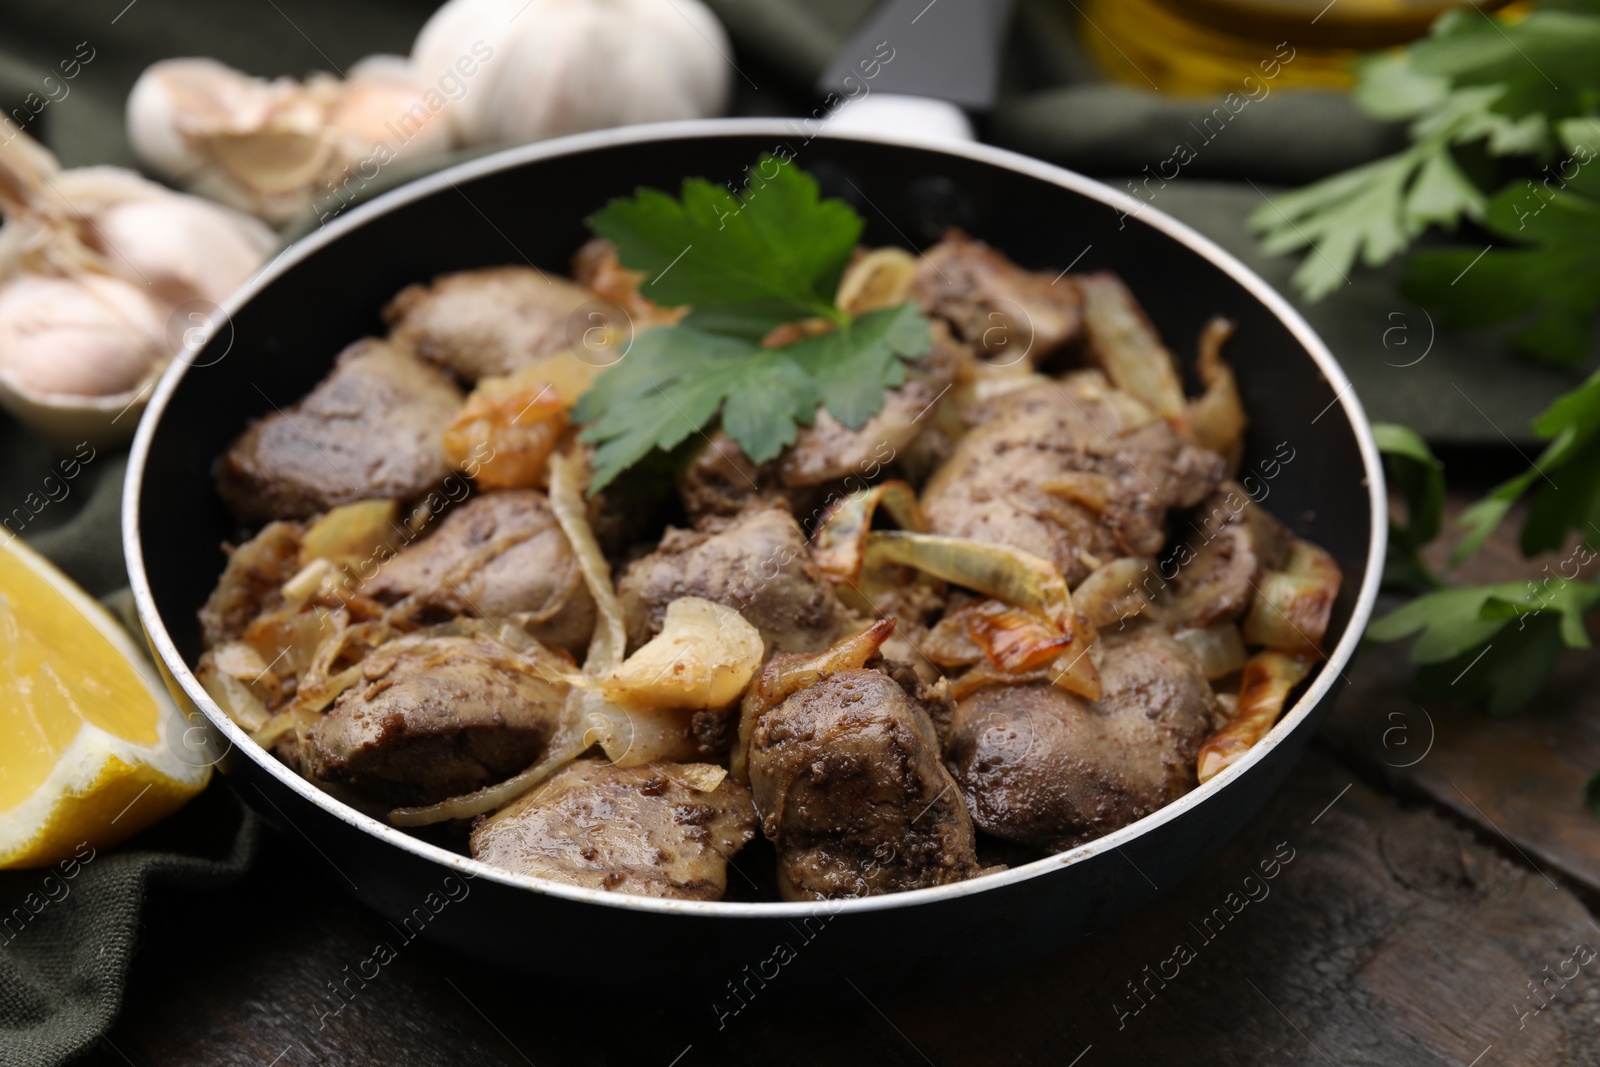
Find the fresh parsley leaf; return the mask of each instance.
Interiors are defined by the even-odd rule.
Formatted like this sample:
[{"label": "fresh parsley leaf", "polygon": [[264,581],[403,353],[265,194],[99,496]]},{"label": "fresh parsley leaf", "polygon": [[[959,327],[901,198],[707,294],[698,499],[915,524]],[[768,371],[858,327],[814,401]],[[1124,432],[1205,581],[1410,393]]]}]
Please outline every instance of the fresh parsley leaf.
[{"label": "fresh parsley leaf", "polygon": [[[767,462],[796,440],[799,425],[811,425],[821,404],[849,429],[857,429],[884,406],[885,391],[905,382],[907,361],[926,353],[931,343],[928,322],[912,302],[852,318],[833,304],[840,277],[862,231],[862,219],[843,201],[823,200],[813,177],[768,155],[751,168],[751,184],[741,198],[700,178],[685,179],[680,199],[649,188],[612,202],[588,220],[592,229],[616,243],[621,264],[649,275],[642,294],[663,305],[691,307],[681,323],[642,330],[622,361],[601,375],[573,409],[582,440],[595,446],[591,493],[657,450],[668,451],[717,420],[754,463]],[[778,325],[814,318],[828,319],[829,331],[777,348],[758,343]]]},{"label": "fresh parsley leaf", "polygon": [[1348,282],[1348,275],[1358,258],[1375,267],[1405,248],[1412,237],[1404,216],[1405,191],[1421,166],[1441,149],[1431,144],[1347,171],[1295,192],[1279,195],[1257,209],[1246,222],[1261,235],[1262,249],[1271,254],[1285,254],[1310,246],[1312,250],[1292,275],[1292,283],[1308,300],[1320,300]]},{"label": "fresh parsley leaf", "polygon": [[748,342],[680,327],[645,331],[636,337],[626,357],[601,375],[574,407],[575,420],[586,424],[579,438],[596,446],[590,492],[596,491],[655,449],[670,450],[713,420],[725,399],[735,391],[760,350]]},{"label": "fresh parsley leaf", "polygon": [[1557,363],[1577,364],[1590,353],[1595,308],[1600,307],[1600,202],[1567,190],[1535,190],[1530,182],[1515,182],[1496,195],[1485,212],[1484,225],[1495,234],[1519,243],[1519,247],[1496,249],[1445,249],[1420,251],[1412,256],[1401,288],[1409,297],[1440,312],[1442,324],[1454,328],[1480,328],[1517,321],[1528,323],[1512,338],[1519,348]]},{"label": "fresh parsley leaf", "polygon": [[1560,636],[1568,648],[1589,648],[1590,643],[1583,621],[1584,615],[1600,603],[1600,584],[1567,579],[1560,576],[1551,576],[1539,581],[1528,579],[1514,597],[1497,593],[1485,600],[1479,614],[1486,618],[1523,620],[1537,613],[1550,615],[1558,620]]},{"label": "fresh parsley leaf", "polygon": [[1456,524],[1466,533],[1451,553],[1451,567],[1456,566],[1480,549],[1531,483],[1538,477],[1538,471],[1531,469],[1496,488],[1483,498],[1465,509],[1456,520]]},{"label": "fresh parsley leaf", "polygon": [[[851,431],[859,428],[882,408],[884,400],[883,388],[901,385],[905,378],[904,360],[927,351],[931,342],[928,322],[911,303],[867,314],[835,331],[796,342],[783,349],[815,380],[830,414]],[[862,377],[881,384],[872,390],[861,388]]]},{"label": "fresh parsley leaf", "polygon": [[1600,603],[1600,585],[1557,578],[1540,583],[1532,580],[1442,589],[1417,598],[1368,625],[1367,637],[1384,643],[1416,635],[1409,659],[1420,667],[1416,681],[1424,695],[1468,701],[1485,700],[1491,714],[1508,714],[1527,704],[1549,680],[1564,649],[1590,647],[1582,617]]},{"label": "fresh parsley leaf", "polygon": [[1374,424],[1372,429],[1380,450],[1384,455],[1390,483],[1399,491],[1406,506],[1406,520],[1391,519],[1384,584],[1421,591],[1439,587],[1440,582],[1421,559],[1421,549],[1438,536],[1441,526],[1445,488],[1443,464],[1435,458],[1422,438],[1409,428],[1394,424]]},{"label": "fresh parsley leaf", "polygon": [[814,315],[841,320],[833,301],[838,281],[863,229],[862,219],[843,201],[821,198],[817,181],[799,168],[766,155],[750,171],[753,178],[742,197],[699,177],[684,180],[680,199],[658,190],[639,188],[633,198],[616,199],[586,220],[592,231],[615,242],[622,265],[648,274],[642,293],[664,306],[692,305],[686,325],[754,340],[782,324]]},{"label": "fresh parsley leaf", "polygon": [[[730,390],[722,413],[723,427],[757,465],[773,458],[796,439],[796,424],[811,424],[821,398],[815,383],[784,349],[771,349],[746,359],[735,388]],[[881,405],[882,390],[874,389]]]},{"label": "fresh parsley leaf", "polygon": [[1480,648],[1471,649],[1452,660],[1418,667],[1415,682],[1418,698],[1464,704],[1482,703],[1491,715],[1504,716],[1522,709],[1542,690],[1554,673],[1564,649],[1555,619],[1536,615],[1523,625],[1508,623]]},{"label": "fresh parsley leaf", "polygon": [[1388,642],[1419,635],[1409,654],[1412,662],[1422,664],[1442,662],[1479,647],[1503,626],[1503,620],[1483,618],[1482,611],[1485,604],[1493,596],[1513,596],[1525,590],[1525,584],[1512,582],[1495,585],[1445,588],[1419,597],[1368,624],[1366,636],[1375,641]]},{"label": "fresh parsley leaf", "polygon": [[1536,488],[1521,535],[1521,550],[1528,556],[1561,549],[1574,531],[1591,547],[1600,546],[1600,371],[1580,386],[1558,398],[1533,422],[1535,432],[1550,442],[1528,470],[1504,483],[1465,511],[1456,522],[1468,532],[1452,554],[1454,565],[1478,550],[1521,497]]},{"label": "fresh parsley leaf", "polygon": [[[1407,248],[1431,224],[1453,229],[1463,218],[1477,221],[1494,214],[1495,205],[1461,167],[1456,152],[1478,144],[1491,156],[1547,157],[1554,144],[1553,123],[1592,111],[1600,100],[1600,12],[1536,11],[1520,21],[1457,10],[1441,15],[1427,37],[1398,54],[1371,57],[1361,65],[1353,98],[1369,115],[1392,121],[1410,120],[1411,145],[1401,152],[1272,199],[1248,219],[1267,252],[1282,253],[1311,248],[1292,280],[1305,297],[1316,301],[1340,287],[1357,261],[1376,267]],[[1537,325],[1525,344],[1567,352],[1573,348],[1575,315],[1567,310],[1573,298],[1562,293],[1558,313]],[[1453,266],[1446,280],[1455,278],[1478,250],[1443,255],[1431,263],[1429,280]],[[1553,262],[1542,278],[1517,289],[1522,295],[1567,269]],[[1499,281],[1524,265],[1512,262],[1494,276]],[[1565,241],[1573,249],[1591,236]],[[1575,288],[1575,276],[1566,273],[1567,289]],[[1465,308],[1470,298],[1458,295],[1457,303]]]},{"label": "fresh parsley leaf", "polygon": [[1427,37],[1407,49],[1412,62],[1421,73],[1444,76],[1457,86],[1500,86],[1505,90],[1492,106],[1497,113],[1513,117],[1541,114],[1552,120],[1580,113],[1594,104],[1593,91],[1600,86],[1600,65],[1594,61],[1600,50],[1600,19],[1589,13],[1537,10],[1518,20],[1486,18],[1480,11],[1454,10],[1441,15]]}]

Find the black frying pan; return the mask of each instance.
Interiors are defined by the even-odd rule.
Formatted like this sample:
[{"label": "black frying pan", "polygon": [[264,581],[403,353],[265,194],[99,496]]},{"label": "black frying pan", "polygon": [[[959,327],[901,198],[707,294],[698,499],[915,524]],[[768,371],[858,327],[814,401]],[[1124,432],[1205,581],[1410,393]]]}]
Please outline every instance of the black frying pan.
[{"label": "black frying pan", "polygon": [[[306,861],[390,919],[407,937],[426,936],[508,966],[553,971],[609,989],[629,985],[723,997],[780,967],[792,982],[843,975],[863,985],[965,979],[1041,956],[1136,909],[1182,878],[1230,837],[1272,794],[1323,717],[1371,611],[1384,553],[1386,518],[1381,464],[1365,417],[1336,361],[1289,304],[1233,258],[1185,226],[1111,190],[1070,172],[991,147],[861,135],[814,137],[796,123],[754,120],[670,124],[575,136],[511,150],[437,173],[351,211],[290,248],[229,303],[228,321],[195,356],[174,365],[158,386],[133,447],[123,513],[127,563],[142,622],[178,688],[210,720],[215,753],[234,787],[271,822],[310,846]],[[190,673],[200,649],[196,614],[224,566],[220,542],[237,534],[213,491],[212,464],[248,420],[309,392],[350,340],[382,330],[377,312],[400,287],[448,271],[520,261],[560,271],[587,235],[582,219],[602,203],[642,185],[674,190],[685,175],[735,181],[758,155],[782,144],[834,194],[852,201],[867,221],[866,243],[923,246],[955,223],[1032,269],[1116,270],[1137,295],[1172,348],[1188,359],[1203,322],[1220,313],[1240,324],[1228,348],[1252,420],[1242,474],[1254,474],[1269,510],[1335,555],[1346,577],[1328,634],[1329,660],[1277,727],[1239,763],[1177,802],[1107,837],[1066,853],[966,882],[907,893],[824,904],[660,901],[572,887],[499,871],[389,827],[341,804],[262,751],[222,714]],[[1259,465],[1276,456],[1275,478],[1262,477]]]}]

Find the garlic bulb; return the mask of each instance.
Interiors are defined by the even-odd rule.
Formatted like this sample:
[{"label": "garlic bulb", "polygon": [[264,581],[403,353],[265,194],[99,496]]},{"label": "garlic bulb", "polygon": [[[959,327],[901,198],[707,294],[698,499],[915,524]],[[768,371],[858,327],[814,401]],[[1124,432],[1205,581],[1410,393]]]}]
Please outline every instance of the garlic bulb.
[{"label": "garlic bulb", "polygon": [[0,404],[58,443],[112,444],[131,436],[148,383],[166,364],[174,347],[167,324],[175,309],[191,301],[220,302],[258,267],[277,240],[267,227],[242,213],[172,191],[119,168],[91,167],[62,172],[53,156],[20,130],[0,123],[0,208],[6,219],[0,230]]},{"label": "garlic bulb", "polygon": [[158,301],[172,307],[195,299],[217,305],[251,275],[278,241],[268,227],[246,214],[196,197],[181,195],[121,168],[94,166],[62,172],[53,179],[54,189],[86,223],[78,231],[85,243],[105,258],[110,271],[149,290]]},{"label": "garlic bulb", "polygon": [[38,394],[105,396],[127,393],[141,385],[160,360],[164,328],[162,311],[133,285],[111,276],[91,275],[74,279],[22,274],[0,288],[0,371],[14,388]]},{"label": "garlic bulb", "polygon": [[446,99],[418,84],[405,57],[377,56],[353,66],[349,81],[317,74],[303,84],[287,77],[271,81],[252,77],[208,58],[183,58],[160,61],[143,72],[129,96],[126,115],[130,140],[144,164],[190,191],[248,212],[278,226],[288,222],[318,199],[333,194],[349,200],[393,160],[441,155],[451,147],[450,129],[438,115]]},{"label": "garlic bulb", "polygon": [[449,0],[426,23],[413,47],[412,60],[419,77],[430,83],[455,75],[466,91],[446,109],[458,142],[466,146],[501,142],[523,143],[558,135],[626,124],[704,117],[722,112],[728,96],[731,46],[718,20],[700,0]]}]

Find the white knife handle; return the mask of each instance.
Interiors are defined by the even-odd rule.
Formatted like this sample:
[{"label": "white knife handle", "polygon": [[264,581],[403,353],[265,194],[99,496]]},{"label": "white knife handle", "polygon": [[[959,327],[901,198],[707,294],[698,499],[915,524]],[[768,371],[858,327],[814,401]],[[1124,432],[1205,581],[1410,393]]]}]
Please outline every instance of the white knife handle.
[{"label": "white knife handle", "polygon": [[877,133],[909,133],[926,137],[970,141],[974,139],[974,132],[966,114],[953,103],[929,98],[885,93],[874,93],[846,103],[826,120],[823,130]]}]

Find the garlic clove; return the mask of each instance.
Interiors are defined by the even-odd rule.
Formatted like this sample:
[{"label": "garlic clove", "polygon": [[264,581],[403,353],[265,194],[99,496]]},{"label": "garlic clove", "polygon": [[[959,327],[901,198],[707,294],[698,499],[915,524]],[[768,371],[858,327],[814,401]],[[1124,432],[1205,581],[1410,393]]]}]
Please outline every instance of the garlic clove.
[{"label": "garlic clove", "polygon": [[339,140],[341,157],[349,164],[357,164],[372,155],[379,141],[388,146],[394,158],[423,158],[447,153],[453,145],[453,134],[443,114],[429,109],[419,88],[412,83],[395,81],[355,82],[330,114],[331,126]]},{"label": "garlic clove", "polygon": [[196,141],[228,127],[235,117],[260,112],[265,106],[260,82],[215,60],[204,58],[179,58],[157,62],[140,76],[130,93],[126,107],[127,129],[136,154],[150,167],[170,179],[182,182],[207,165],[209,152]]},{"label": "garlic clove", "polygon": [[191,197],[169,196],[159,199],[131,201],[100,211],[94,229],[98,246],[114,270],[128,283],[147,284],[153,295],[172,308],[197,299],[219,305],[254,272],[277,242],[271,230],[252,217]]},{"label": "garlic clove", "polygon": [[65,453],[81,443],[97,448],[119,447],[132,439],[159,372],[153,371],[143,384],[128,392],[106,397],[92,397],[72,395],[37,394],[16,388],[0,373],[0,406],[45,441]]},{"label": "garlic clove", "polygon": [[239,134],[217,132],[209,138],[207,145],[213,160],[231,182],[268,198],[293,194],[313,184],[329,166],[334,157],[334,145],[320,136],[291,129],[263,129]]},{"label": "garlic clove", "polygon": [[93,167],[64,171],[48,151],[14,128],[0,146],[0,208],[7,218],[0,228],[0,405],[57,445],[86,440],[96,445],[121,443],[132,435],[153,380],[169,361],[168,320],[189,301],[220,302],[258,266],[277,239],[263,224],[211,203],[179,194],[121,168]]},{"label": "garlic clove", "polygon": [[125,393],[140,386],[162,358],[164,318],[160,310],[135,286],[116,278],[93,275],[74,279],[21,274],[0,287],[0,373],[14,389],[34,394],[102,397]]},{"label": "garlic clove", "polygon": [[0,285],[0,405],[51,444],[67,450],[84,441],[96,448],[121,445],[133,436],[153,381],[167,362],[160,347],[162,313],[138,288],[112,276],[90,276],[73,279],[24,274]]},{"label": "garlic clove", "polygon": [[443,154],[452,147],[452,134],[435,109],[429,107],[405,57],[375,56],[353,66],[351,82],[320,73],[302,83],[284,77],[271,82],[245,75],[210,59],[181,59],[158,62],[142,75],[128,101],[127,116],[130,140],[146,165],[193,191],[281,226],[360,170],[363,181],[372,179],[372,167],[402,156],[417,158]]}]

